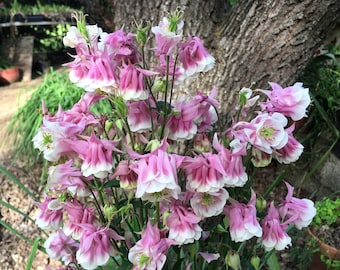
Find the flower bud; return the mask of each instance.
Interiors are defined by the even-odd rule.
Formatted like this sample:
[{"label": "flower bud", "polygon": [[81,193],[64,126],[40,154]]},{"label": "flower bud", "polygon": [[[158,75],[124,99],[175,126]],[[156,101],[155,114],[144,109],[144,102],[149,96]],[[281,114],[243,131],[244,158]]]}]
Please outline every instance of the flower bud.
[{"label": "flower bud", "polygon": [[161,93],[165,93],[166,85],[166,81],[164,79],[160,78],[156,78],[153,84],[152,88],[152,92],[155,94],[161,92]]},{"label": "flower bud", "polygon": [[267,203],[265,199],[261,199],[260,198],[256,199],[256,209],[260,212],[266,208]]},{"label": "flower bud", "polygon": [[239,255],[237,252],[229,250],[225,258],[225,260],[226,264],[234,270],[240,270],[241,268],[240,256]]},{"label": "flower bud", "polygon": [[116,211],[116,207],[113,205],[105,205],[103,209],[104,215],[107,219],[110,222],[112,219]]},{"label": "flower bud", "polygon": [[261,259],[257,256],[253,256],[251,259],[251,265],[253,266],[255,270],[259,270],[260,260]]}]

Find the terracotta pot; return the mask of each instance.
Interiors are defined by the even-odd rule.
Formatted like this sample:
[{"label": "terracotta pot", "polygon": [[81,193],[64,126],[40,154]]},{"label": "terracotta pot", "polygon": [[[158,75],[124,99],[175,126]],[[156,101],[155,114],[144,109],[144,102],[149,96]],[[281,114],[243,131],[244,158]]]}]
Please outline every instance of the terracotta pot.
[{"label": "terracotta pot", "polygon": [[9,84],[18,81],[20,78],[20,71],[18,67],[10,67],[12,68],[3,69],[5,70],[0,70],[0,81],[4,82],[2,83]]},{"label": "terracotta pot", "polygon": [[326,256],[331,259],[336,260],[340,260],[340,250],[325,243],[320,239],[308,228],[307,231],[310,236],[317,241],[320,249],[320,253]]}]

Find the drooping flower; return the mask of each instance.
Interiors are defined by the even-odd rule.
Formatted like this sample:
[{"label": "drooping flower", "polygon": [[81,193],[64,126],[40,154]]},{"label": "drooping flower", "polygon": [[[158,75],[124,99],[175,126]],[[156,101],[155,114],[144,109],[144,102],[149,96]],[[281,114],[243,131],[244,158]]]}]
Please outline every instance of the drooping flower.
[{"label": "drooping flower", "polygon": [[288,235],[285,230],[287,227],[286,223],[280,223],[280,219],[279,214],[272,201],[269,207],[269,209],[266,217],[262,220],[261,224],[263,229],[262,244],[267,252],[275,248],[275,250],[282,250],[291,245],[291,239]]},{"label": "drooping flower", "polygon": [[303,145],[296,140],[292,133],[293,133],[295,127],[294,123],[293,125],[286,129],[286,131],[288,134],[288,141],[286,145],[282,148],[281,149],[277,149],[273,154],[276,160],[277,160],[281,163],[288,164],[294,162],[298,160],[302,153],[304,148]]},{"label": "drooping flower", "polygon": [[76,263],[75,255],[79,245],[77,242],[70,237],[65,235],[63,231],[59,229],[58,231],[51,234],[50,235],[46,241],[45,240],[44,246],[49,257],[53,259],[60,259],[65,263],[63,264],[67,265],[72,262]]},{"label": "drooping flower", "polygon": [[63,205],[59,202],[57,198],[56,198],[45,196],[45,197],[43,202],[38,202],[34,203],[39,207],[39,210],[36,215],[36,219],[35,223],[36,223],[38,227],[44,230],[53,230],[61,228],[61,227],[63,223]]},{"label": "drooping flower", "polygon": [[119,89],[122,96],[125,101],[132,101],[145,100],[148,98],[149,94],[146,89],[145,82],[145,76],[152,76],[158,73],[136,67],[136,65],[128,64],[123,66],[120,72],[120,78]]},{"label": "drooping flower", "polygon": [[177,199],[178,195],[181,190],[178,184],[177,173],[178,161],[177,156],[166,153],[167,145],[166,140],[163,140],[160,146],[149,154],[144,155],[140,155],[133,153],[130,154],[131,158],[139,159],[129,167],[138,175],[136,194],[135,193],[136,198],[148,199],[154,201],[158,200],[158,197],[164,197],[162,196],[171,197]]},{"label": "drooping flower", "polygon": [[168,238],[173,240],[179,245],[191,243],[201,238],[202,230],[198,223],[202,220],[195,214],[185,207],[180,205],[172,204],[170,207],[170,213],[166,219],[166,224],[169,229],[169,233]]},{"label": "drooping flower", "polygon": [[230,224],[230,235],[232,240],[236,242],[242,242],[250,239],[255,236],[260,238],[262,235],[262,229],[257,219],[256,214],[256,209],[255,205],[256,197],[255,192],[252,191],[252,196],[248,204],[239,203],[239,202],[233,199],[229,198],[231,205],[226,205],[224,211],[229,220]]},{"label": "drooping flower", "polygon": [[175,113],[169,117],[166,125],[167,129],[168,138],[174,140],[187,140],[192,139],[197,132],[197,126],[194,122],[194,120],[197,116],[198,111],[198,107],[192,102],[188,102],[184,99],[177,101],[174,105],[174,109]]},{"label": "drooping flower", "polygon": [[134,132],[145,132],[151,130],[152,126],[152,121],[151,114],[152,112],[149,107],[146,101],[142,100],[141,101],[131,102],[128,103],[128,110],[127,121],[131,131]]},{"label": "drooping flower", "polygon": [[266,90],[262,90],[268,97],[270,100],[263,104],[263,108],[269,112],[277,112],[281,113],[286,116],[292,118],[292,120],[297,121],[301,119],[306,116],[306,110],[309,105],[311,101],[308,88],[304,88],[302,83],[298,82],[292,86],[283,88],[276,83],[269,83],[273,91]]},{"label": "drooping flower", "polygon": [[85,180],[79,168],[72,166],[73,160],[71,159],[65,163],[55,166],[51,166],[48,171],[47,185],[51,190],[55,190],[61,192],[67,190],[73,194],[73,195],[77,195],[81,197],[87,196],[91,193],[86,188]]},{"label": "drooping flower", "polygon": [[223,212],[223,209],[229,196],[228,191],[223,188],[216,192],[204,192],[206,193],[195,192],[193,196],[190,201],[190,203],[196,215],[202,218],[213,217],[211,216],[216,216]]},{"label": "drooping flower", "polygon": [[174,242],[170,239],[161,237],[161,234],[157,225],[153,226],[149,220],[145,229],[142,233],[141,239],[129,250],[128,258],[134,265],[133,270],[161,270],[165,264],[166,258],[166,254],[169,248]]},{"label": "drooping flower", "polygon": [[177,44],[181,41],[182,37],[182,29],[184,24],[183,21],[179,21],[175,22],[173,20],[169,21],[168,17],[163,17],[162,21],[160,22],[158,26],[151,27],[151,31],[155,34],[156,46],[156,54],[157,56],[161,55],[165,55],[170,56],[173,51],[173,50]]},{"label": "drooping flower", "polygon": [[134,171],[130,169],[130,165],[128,160],[123,160],[121,161],[120,161],[114,172],[112,176],[112,178],[119,177],[120,186],[121,188],[130,190],[131,189],[135,189],[137,186],[137,180],[138,176]]},{"label": "drooping flower", "polygon": [[83,228],[82,226],[83,224],[87,224],[98,225],[98,222],[94,214],[95,209],[93,208],[88,208],[75,199],[73,201],[69,201],[65,202],[64,207],[64,208],[68,215],[68,220],[69,221],[64,224],[63,229],[64,233],[68,236],[72,236],[72,238],[76,240],[80,240],[82,236],[83,232]]},{"label": "drooping flower", "polygon": [[217,154],[209,153],[202,153],[202,155],[194,157],[186,157],[183,164],[183,168],[186,174],[187,180],[187,189],[191,191],[204,192],[217,192],[225,185],[226,181],[226,174],[221,161]]},{"label": "drooping flower", "polygon": [[191,76],[197,73],[202,72],[206,72],[214,67],[215,59],[207,51],[204,47],[202,42],[200,38],[196,37],[189,37],[188,42],[184,42],[179,44],[179,59],[182,63],[185,70],[187,76]]},{"label": "drooping flower", "polygon": [[218,156],[222,164],[223,168],[225,172],[225,186],[230,187],[240,187],[244,186],[248,179],[248,176],[245,170],[243,162],[242,157],[246,155],[246,151],[244,146],[240,143],[238,139],[234,139],[230,144],[231,149],[228,149],[218,142],[216,133],[214,137],[213,144],[214,148],[218,151]]},{"label": "drooping flower", "polygon": [[113,150],[120,151],[115,148],[117,142],[109,140],[97,138],[92,130],[91,136],[83,136],[83,140],[77,140],[72,141],[72,148],[79,156],[83,161],[81,167],[82,174],[86,177],[93,175],[99,178],[104,178],[111,172],[113,164],[112,163],[112,154]]},{"label": "drooping flower", "polygon": [[286,223],[292,223],[297,227],[295,228],[301,229],[307,227],[311,223],[313,219],[316,214],[316,210],[314,204],[311,200],[305,198],[301,199],[293,197],[293,193],[294,189],[289,183],[285,182],[288,190],[285,200],[282,201],[279,206],[279,210],[280,216],[284,219]]},{"label": "drooping flower", "polygon": [[116,254],[116,250],[113,247],[113,245],[110,241],[110,239],[116,240],[122,240],[123,238],[110,228],[104,227],[97,227],[91,224],[83,224],[83,232],[82,236],[80,240],[79,248],[76,253],[76,258],[78,263],[84,268],[90,270],[95,269],[99,266],[105,265],[109,260],[110,256],[114,256]]}]

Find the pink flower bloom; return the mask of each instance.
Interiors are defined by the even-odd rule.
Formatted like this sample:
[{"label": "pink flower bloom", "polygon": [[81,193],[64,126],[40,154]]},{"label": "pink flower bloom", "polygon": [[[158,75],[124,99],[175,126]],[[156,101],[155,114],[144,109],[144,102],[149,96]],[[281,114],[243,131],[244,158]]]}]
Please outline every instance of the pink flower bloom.
[{"label": "pink flower bloom", "polygon": [[231,142],[230,145],[233,149],[230,150],[218,142],[217,135],[214,136],[213,144],[214,148],[218,151],[218,155],[219,157],[225,172],[225,186],[230,187],[242,187],[248,181],[248,176],[245,170],[243,163],[242,156],[246,156],[246,151],[243,145],[236,139]]},{"label": "pink flower bloom", "polygon": [[288,191],[285,200],[282,201],[279,206],[279,210],[280,216],[284,219],[286,224],[293,223],[297,227],[295,228],[301,229],[308,226],[312,221],[316,213],[316,208],[315,210],[314,203],[310,200],[305,198],[301,199],[293,197],[294,188],[285,181]]},{"label": "pink flower bloom", "polygon": [[124,239],[114,231],[106,227],[98,227],[88,224],[83,225],[83,233],[80,242],[79,248],[76,253],[76,257],[77,261],[83,268],[88,269],[94,269],[98,267],[106,264],[109,260],[110,256],[114,256],[116,252],[113,247],[109,239],[120,240]]},{"label": "pink flower bloom", "polygon": [[200,252],[197,254],[201,255],[204,259],[205,260],[209,263],[212,261],[217,260],[220,258],[220,254],[217,253],[217,254],[210,253]]},{"label": "pink flower bloom", "polygon": [[192,102],[187,102],[183,99],[178,101],[174,104],[174,108],[175,114],[170,116],[167,122],[167,128],[168,138],[172,140],[187,140],[192,139],[197,132],[197,126],[194,122],[194,119],[197,117],[198,109],[197,105]]},{"label": "pink flower bloom", "polygon": [[285,88],[283,88],[279,85],[275,83],[269,83],[273,91],[265,90],[261,91],[268,96],[269,100],[262,106],[269,112],[279,112],[288,117],[290,117],[295,121],[299,120],[306,116],[306,110],[309,105],[311,100],[309,94],[309,89],[302,86],[302,83],[297,82],[292,86]]},{"label": "pink flower bloom", "polygon": [[67,213],[69,217],[68,222],[64,225],[63,230],[66,235],[71,236],[76,240],[80,240],[83,233],[83,229],[82,225],[85,224],[91,224],[95,225],[99,224],[94,214],[94,208],[86,208],[80,203],[75,199],[72,201],[68,201],[64,204],[64,208]]},{"label": "pink flower bloom", "polygon": [[284,129],[288,122],[286,118],[282,114],[278,113],[274,113],[271,115],[264,113],[259,115],[254,119],[250,122],[250,126],[244,128],[243,130],[248,140],[253,146],[262,151],[269,154],[273,153],[273,149],[280,149],[285,146],[288,141],[288,133]]},{"label": "pink flower bloom", "polygon": [[121,160],[115,170],[114,175],[113,173],[112,178],[119,177],[120,183],[120,187],[124,189],[135,189],[137,186],[137,180],[138,176],[135,172],[130,169],[130,165],[128,160]]},{"label": "pink flower bloom", "polygon": [[218,118],[215,108],[217,109],[219,107],[219,103],[218,102],[215,98],[217,91],[215,87],[212,90],[211,94],[208,96],[204,95],[203,96],[201,92],[198,92],[196,96],[194,98],[194,102],[199,103],[197,104],[198,108],[198,113],[195,119],[195,123],[197,124],[199,133],[200,132],[206,132],[212,130],[212,126],[217,122]]},{"label": "pink flower bloom", "polygon": [[110,34],[104,33],[101,36],[101,41],[99,45],[104,47],[107,51],[110,56],[112,56],[115,61],[119,63],[126,63],[124,64],[130,63],[134,64],[140,62],[142,58],[138,50],[133,38],[133,34],[129,33],[127,34],[121,29]]},{"label": "pink flower bloom", "polygon": [[35,223],[36,223],[38,227],[44,230],[52,230],[61,228],[61,227],[63,223],[63,207],[61,203],[56,198],[45,196],[45,200],[41,203],[37,202],[35,203],[39,208],[39,210],[36,215],[36,219]]},{"label": "pink flower bloom", "polygon": [[223,210],[223,209],[229,196],[228,191],[223,188],[222,187],[219,191],[215,192],[207,192],[205,193],[195,192],[193,196],[190,201],[190,203],[192,207],[195,214],[203,219],[208,217],[217,216],[224,211]]},{"label": "pink flower bloom", "polygon": [[158,196],[168,196],[177,199],[181,190],[178,184],[177,175],[178,160],[177,157],[166,152],[167,144],[164,139],[162,143],[157,149],[150,153],[145,155],[140,155],[132,153],[129,155],[133,158],[140,158],[129,167],[138,175],[137,183],[136,198],[156,200]]},{"label": "pink flower bloom", "polygon": [[87,196],[91,193],[86,189],[86,185],[83,179],[83,175],[78,167],[72,167],[73,161],[74,160],[70,160],[65,163],[55,166],[51,166],[48,171],[49,175],[47,181],[47,185],[51,190],[55,190],[61,192],[68,190],[70,192],[74,195],[77,195],[81,197]]},{"label": "pink flower bloom", "polygon": [[189,37],[189,42],[179,43],[179,59],[183,64],[187,76],[191,76],[197,73],[202,72],[206,72],[214,67],[215,60],[207,51],[204,47],[202,41],[197,37]]},{"label": "pink flower bloom", "polygon": [[83,136],[84,140],[72,141],[72,148],[79,156],[83,161],[81,167],[82,174],[86,177],[93,175],[99,178],[106,178],[107,174],[111,172],[112,168],[112,154],[113,150],[120,151],[114,147],[118,143],[113,141],[103,139],[101,140],[96,137],[92,130],[91,137]]},{"label": "pink flower bloom", "polygon": [[169,234],[168,238],[172,239],[179,245],[191,243],[201,238],[202,228],[198,224],[201,219],[193,213],[183,206],[177,205],[170,205],[170,213],[166,220],[166,223],[169,229]]},{"label": "pink flower bloom", "polygon": [[303,145],[298,142],[294,137],[292,133],[293,133],[295,127],[294,123],[292,126],[286,129],[286,131],[288,134],[288,141],[286,145],[282,148],[275,151],[274,153],[274,157],[281,163],[288,164],[294,162],[298,160],[302,153],[304,148]]},{"label": "pink flower bloom", "polygon": [[167,63],[167,61],[165,57],[165,55],[160,55],[159,58],[160,62],[159,66],[155,67],[155,70],[158,71],[161,77],[160,80],[163,80],[165,86],[166,75],[167,76],[168,74],[168,79],[169,83],[168,87],[171,87],[172,81],[175,87],[179,85],[184,81],[186,77],[185,72],[182,66],[179,66],[177,63],[175,66],[175,62],[172,56],[169,57],[169,63]]},{"label": "pink flower bloom", "polygon": [[44,246],[48,255],[51,259],[61,259],[66,265],[72,262],[76,263],[75,255],[76,251],[78,248],[79,244],[74,240],[70,237],[66,236],[62,230],[58,230],[58,231],[51,234],[46,241],[45,240]]},{"label": "pink flower bloom", "polygon": [[153,226],[149,220],[146,229],[142,233],[141,239],[129,250],[128,258],[134,265],[133,270],[161,270],[165,263],[166,259],[166,253],[171,245],[174,244],[172,240],[165,238],[161,238],[161,235],[157,225]]},{"label": "pink flower bloom", "polygon": [[177,29],[174,33],[169,27],[170,27],[170,23],[168,19],[169,18],[164,17],[158,26],[151,27],[151,31],[155,34],[156,46],[156,55],[160,55],[164,54],[168,56],[171,55],[172,52],[175,47],[180,41],[182,37],[182,28],[184,24],[183,21],[179,22],[177,25]]},{"label": "pink flower bloom", "polygon": [[120,81],[119,88],[123,98],[126,101],[134,101],[143,100],[147,99],[149,95],[146,89],[145,82],[145,76],[152,76],[157,74],[157,73],[142,69],[130,64],[123,66],[120,73]]},{"label": "pink flower bloom", "polygon": [[126,105],[128,105],[128,114],[127,119],[129,127],[132,132],[141,132],[139,133],[145,132],[151,130],[152,126],[151,111],[146,101],[142,100],[143,101],[130,102]]},{"label": "pink flower bloom", "polygon": [[263,233],[262,240],[262,244],[267,252],[275,248],[275,250],[284,250],[287,246],[291,245],[291,239],[288,235],[285,230],[287,225],[280,223],[279,215],[277,210],[274,206],[273,202],[269,205],[269,210],[267,216],[263,219],[262,224]]},{"label": "pink flower bloom", "polygon": [[230,224],[230,235],[232,240],[236,242],[242,242],[250,239],[255,236],[260,238],[262,235],[262,229],[257,219],[256,214],[256,209],[255,205],[256,197],[255,192],[252,191],[252,196],[250,201],[246,204],[240,203],[233,199],[229,198],[231,205],[225,206],[225,213],[229,220]]},{"label": "pink flower bloom", "polygon": [[218,155],[210,153],[203,153],[202,155],[192,158],[187,156],[184,162],[183,167],[187,177],[187,189],[191,191],[204,192],[217,192],[223,187],[226,182],[226,174],[221,161]]}]

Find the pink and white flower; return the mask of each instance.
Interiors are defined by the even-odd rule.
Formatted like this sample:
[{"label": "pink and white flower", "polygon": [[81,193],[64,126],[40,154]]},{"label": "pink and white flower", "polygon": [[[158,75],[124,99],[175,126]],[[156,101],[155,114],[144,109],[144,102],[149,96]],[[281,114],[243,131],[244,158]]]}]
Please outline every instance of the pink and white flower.
[{"label": "pink and white flower", "polygon": [[123,66],[120,72],[120,78],[119,89],[122,96],[125,101],[132,101],[145,100],[148,98],[149,94],[146,89],[145,82],[145,76],[152,76],[158,73],[138,68],[133,64],[128,64]]},{"label": "pink and white flower", "polygon": [[94,214],[95,209],[93,208],[87,208],[75,199],[72,201],[68,201],[64,204],[64,208],[67,213],[69,218],[67,223],[64,224],[63,229],[64,233],[68,236],[72,236],[72,238],[76,240],[80,240],[82,236],[83,232],[83,228],[82,226],[83,224],[87,224],[98,225],[98,222]]},{"label": "pink and white flower", "polygon": [[141,239],[129,250],[128,258],[134,265],[133,270],[161,270],[165,264],[166,258],[166,254],[169,248],[174,242],[169,239],[161,237],[161,234],[156,224],[153,226],[149,220],[145,229],[142,233]]},{"label": "pink and white flower", "polygon": [[170,213],[166,219],[166,224],[169,229],[169,233],[168,238],[173,240],[179,245],[191,243],[201,238],[202,230],[198,223],[202,220],[195,214],[190,211],[186,207],[179,205],[174,204],[170,206]]},{"label": "pink and white flower", "polygon": [[262,113],[252,120],[248,126],[244,126],[243,132],[244,132],[248,140],[253,146],[262,151],[271,155],[274,149],[280,149],[285,146],[288,141],[288,133],[284,129],[288,122],[286,117],[279,113],[273,113],[271,116],[267,113]]},{"label": "pink and white flower", "polygon": [[65,235],[63,231],[62,230],[58,230],[58,231],[51,234],[50,235],[46,241],[45,240],[44,247],[49,257],[53,259],[60,259],[67,265],[72,262],[76,263],[75,255],[79,245],[77,242],[70,237]]},{"label": "pink and white flower", "polygon": [[130,169],[130,162],[127,160],[123,160],[119,162],[119,163],[115,170],[115,171],[111,177],[112,178],[119,177],[120,185],[123,189],[129,189],[127,190],[134,189],[137,187],[137,180],[138,176],[134,171]]},{"label": "pink and white flower", "polygon": [[202,42],[200,38],[196,37],[189,37],[189,42],[184,42],[179,44],[179,59],[182,63],[186,73],[188,77],[200,72],[206,72],[210,70],[214,67],[215,61],[214,57],[211,56],[204,47]]},{"label": "pink and white flower", "polygon": [[288,141],[286,145],[282,148],[281,149],[277,149],[273,154],[274,157],[281,163],[288,164],[294,162],[298,160],[302,153],[304,148],[303,145],[296,140],[292,133],[293,133],[295,126],[294,124],[285,130],[288,134]]},{"label": "pink and white flower", "polygon": [[224,211],[229,220],[230,224],[230,235],[232,240],[236,242],[242,242],[250,239],[255,236],[260,238],[262,235],[262,229],[257,219],[256,214],[256,206],[255,208],[256,196],[252,190],[252,196],[248,204],[239,203],[239,202],[233,199],[229,198],[231,205],[226,205]]},{"label": "pink and white flower", "polygon": [[152,111],[150,110],[149,106],[146,101],[142,100],[143,101],[130,102],[126,105],[128,105],[128,110],[127,121],[131,131],[134,132],[138,132],[140,133],[145,132],[151,130],[152,126],[152,120],[151,115]]},{"label": "pink and white flower", "polygon": [[173,50],[181,40],[182,38],[182,29],[184,24],[183,21],[178,22],[176,26],[176,29],[171,29],[172,26],[171,23],[167,17],[163,17],[162,21],[160,22],[158,26],[151,27],[151,31],[155,34],[156,46],[156,55],[164,55],[162,54],[169,56],[173,51]]},{"label": "pink and white flower", "polygon": [[190,200],[190,203],[192,207],[195,214],[203,219],[208,217],[217,216],[221,213],[222,213],[227,200],[229,197],[228,191],[223,188],[222,187],[219,191],[215,192],[204,192],[206,193],[195,192],[193,196]]},{"label": "pink and white flower", "polygon": [[287,227],[286,223],[282,224],[280,220],[279,214],[272,201],[269,207],[268,213],[261,223],[263,231],[262,244],[267,252],[275,248],[275,250],[283,250],[291,244],[291,239],[288,235],[285,230]]},{"label": "pink and white flower", "polygon": [[186,174],[187,180],[186,186],[189,191],[204,192],[217,192],[225,185],[226,181],[226,174],[222,163],[218,155],[210,153],[202,153],[202,155],[194,157],[186,157],[183,164],[183,168]]},{"label": "pink and white flower", "polygon": [[301,199],[293,197],[293,193],[294,189],[289,183],[285,182],[288,190],[285,200],[282,201],[279,206],[279,210],[280,216],[284,219],[286,223],[292,223],[297,227],[295,228],[301,229],[307,227],[311,223],[313,219],[316,214],[316,210],[314,204],[311,200],[305,198]]},{"label": "pink and white flower", "polygon": [[63,223],[63,205],[59,202],[57,198],[56,198],[45,196],[44,201],[40,203],[41,202],[37,202],[35,203],[39,208],[39,210],[36,215],[36,219],[35,223],[36,223],[38,227],[44,230],[53,230],[61,228],[61,227]]},{"label": "pink and white flower", "polygon": [[93,131],[90,136],[83,136],[83,140],[77,140],[72,141],[72,148],[79,156],[83,161],[81,167],[82,174],[86,177],[93,175],[99,178],[104,178],[111,172],[112,168],[112,154],[113,150],[120,151],[114,147],[118,142],[102,139],[97,138]]},{"label": "pink and white flower", "polygon": [[277,112],[281,113],[286,116],[292,118],[292,120],[297,121],[301,119],[306,116],[306,110],[309,105],[311,101],[308,88],[304,88],[302,83],[298,82],[292,86],[283,88],[279,85],[275,83],[269,83],[273,91],[265,90],[261,91],[266,94],[269,99],[262,107],[269,112]]},{"label": "pink and white flower", "polygon": [[167,144],[165,139],[157,149],[146,155],[141,155],[134,153],[130,153],[131,158],[140,158],[129,167],[138,175],[136,194],[135,193],[136,198],[158,200],[158,197],[164,197],[162,196],[171,197],[177,199],[181,189],[178,184],[177,173],[178,161],[177,156],[167,153]]},{"label": "pink and white flower", "polygon": [[114,256],[116,254],[116,250],[114,249],[110,239],[117,240],[122,240],[123,238],[110,228],[104,227],[98,227],[88,224],[83,224],[83,232],[82,236],[80,240],[79,248],[76,253],[76,258],[78,263],[84,268],[90,270],[95,269],[99,266],[105,265],[109,260],[110,256]]}]

